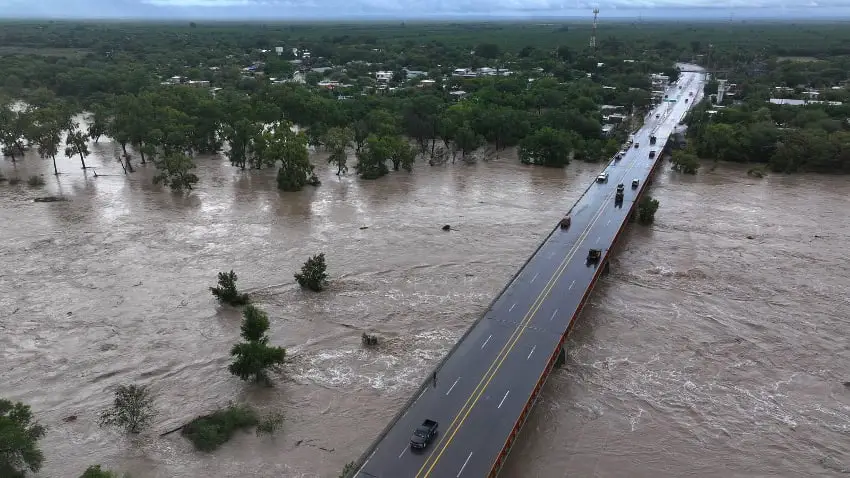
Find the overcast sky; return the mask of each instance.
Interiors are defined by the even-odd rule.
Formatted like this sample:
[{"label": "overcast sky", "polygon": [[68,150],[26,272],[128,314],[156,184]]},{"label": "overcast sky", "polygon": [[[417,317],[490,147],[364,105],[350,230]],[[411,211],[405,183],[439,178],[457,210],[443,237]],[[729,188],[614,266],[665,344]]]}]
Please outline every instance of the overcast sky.
[{"label": "overcast sky", "polygon": [[850,18],[850,0],[605,0],[598,2],[586,2],[582,0],[0,0],[0,17],[95,18],[196,19],[323,19],[363,18],[506,17],[589,17],[594,6],[600,9],[600,18],[681,18],[706,19],[710,17],[723,18],[756,18],[823,19]]}]

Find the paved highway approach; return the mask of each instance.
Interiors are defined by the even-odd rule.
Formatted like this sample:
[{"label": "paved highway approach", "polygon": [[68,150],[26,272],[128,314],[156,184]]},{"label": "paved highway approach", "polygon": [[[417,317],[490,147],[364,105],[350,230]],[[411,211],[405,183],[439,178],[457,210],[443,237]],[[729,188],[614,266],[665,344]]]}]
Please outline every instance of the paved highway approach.
[{"label": "paved highway approach", "polygon": [[[571,210],[572,222],[568,229],[555,229],[479,321],[474,324],[438,368],[436,384],[427,384],[362,458],[355,476],[359,478],[475,478],[496,476],[559,352],[562,344],[607,258],[607,254],[625,223],[675,126],[681,121],[690,106],[701,98],[704,77],[702,73],[687,72],[668,89],[668,100],[647,115],[644,127],[633,136],[636,147],[631,147],[622,159],[606,165],[609,181],[592,184]],[[425,418],[439,422],[439,434],[425,451],[412,451],[409,445],[410,434]],[[603,249],[603,255],[598,264],[588,266],[586,259],[590,248]],[[620,183],[625,184],[625,199],[622,208],[614,205],[615,188]],[[632,179],[640,179],[640,188],[631,190]],[[652,133],[658,138],[655,146],[648,143]],[[656,159],[648,158],[649,150],[657,150]]]}]

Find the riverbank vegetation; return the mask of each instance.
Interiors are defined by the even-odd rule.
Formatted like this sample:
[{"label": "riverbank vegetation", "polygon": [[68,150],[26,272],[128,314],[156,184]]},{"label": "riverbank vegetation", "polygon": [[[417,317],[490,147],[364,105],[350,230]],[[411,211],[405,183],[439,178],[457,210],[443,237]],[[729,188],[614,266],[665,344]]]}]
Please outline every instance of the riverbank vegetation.
[{"label": "riverbank vegetation", "polygon": [[721,109],[708,104],[699,105],[690,117],[688,139],[698,157],[730,162],[764,164],[773,172],[790,173],[797,172],[850,173],[850,102],[840,104],[818,103],[784,105],[756,103],[735,104]]},{"label": "riverbank vegetation", "polygon": [[[693,152],[701,158],[742,163],[754,163],[778,173],[809,172],[850,174],[850,101],[849,50],[850,33],[824,25],[810,30],[789,28],[785,41],[774,38],[774,44],[759,50],[745,44],[739,49],[739,57],[734,61],[721,57],[705,56],[707,65],[721,70],[705,86],[706,100],[691,111],[688,120],[688,140]],[[824,36],[822,42],[813,41],[811,35],[815,31]]]},{"label": "riverbank vegetation", "polygon": [[[798,97],[812,91],[833,102],[847,97],[846,30],[832,24],[791,31],[783,25],[600,25],[598,50],[586,48],[590,24],[509,25],[500,23],[451,25],[266,25],[261,29],[235,25],[191,25],[32,23],[5,24],[0,63],[10,73],[0,85],[6,97],[26,100],[27,109],[0,108],[0,141],[8,158],[16,162],[29,147],[54,163],[63,143],[66,158],[77,157],[86,170],[87,142],[109,137],[122,146],[115,158],[129,175],[139,164],[157,167],[155,181],[175,190],[190,190],[199,180],[192,170],[200,158],[220,153],[242,170],[278,167],[278,186],[287,192],[319,184],[303,144],[326,149],[341,175],[352,162],[359,177],[373,179],[410,168],[417,159],[432,164],[476,159],[475,152],[487,144],[496,151],[519,146],[521,162],[561,168],[571,160],[599,161],[607,158],[652,103],[660,100],[650,74],[662,74],[675,81],[674,61],[690,61],[720,70],[715,77],[736,85],[725,95],[733,112],[710,113],[717,125],[747,124],[746,132],[728,136],[722,128],[707,128],[707,115],[692,115],[697,155],[720,160],[772,162],[774,171],[825,170],[844,163],[843,152],[846,111],[825,105],[795,122],[815,126],[780,138],[764,126],[764,113],[755,114],[782,86]],[[786,104],[769,107],[775,128],[786,128],[794,113]],[[797,152],[825,141],[829,144],[810,158],[796,159]],[[74,113],[88,111],[85,129],[71,119]],[[712,81],[705,92],[716,93],[719,82]],[[766,144],[747,143],[751,134]],[[753,118],[741,118],[740,109]]]}]

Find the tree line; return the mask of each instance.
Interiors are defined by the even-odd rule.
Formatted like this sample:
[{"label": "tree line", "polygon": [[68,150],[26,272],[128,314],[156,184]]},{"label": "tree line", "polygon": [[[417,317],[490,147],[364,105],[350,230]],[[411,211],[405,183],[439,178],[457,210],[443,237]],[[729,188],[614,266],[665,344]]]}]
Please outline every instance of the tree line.
[{"label": "tree line", "polygon": [[42,158],[53,160],[54,172],[60,172],[55,157],[79,158],[82,168],[89,153],[88,142],[110,136],[122,149],[117,159],[127,173],[132,173],[138,164],[152,163],[159,171],[154,180],[174,189],[190,189],[199,179],[192,173],[198,156],[223,153],[234,166],[244,170],[278,167],[278,185],[284,191],[296,191],[318,182],[309,159],[307,146],[326,148],[339,174],[348,172],[350,151],[357,160],[354,169],[363,179],[376,179],[392,171],[410,170],[418,155],[433,164],[460,159],[469,160],[471,153],[488,143],[499,150],[518,145],[522,162],[562,168],[572,157],[595,162],[616,151],[618,141],[602,139],[598,104],[603,101],[602,88],[588,79],[565,84],[546,77],[530,83],[522,78],[490,78],[465,81],[466,98],[458,101],[448,90],[408,91],[389,96],[366,96],[340,101],[328,92],[291,84],[266,84],[253,93],[224,89],[213,96],[207,90],[178,85],[155,87],[137,94],[121,94],[91,105],[86,127],[73,119],[79,111],[44,88],[31,94],[23,110],[7,103],[0,108],[0,142],[6,155],[16,162],[29,147],[35,149]]},{"label": "tree line", "polygon": [[711,158],[715,160],[764,165],[776,172],[791,173],[795,172],[850,173],[850,127],[846,119],[850,113],[850,105],[830,106],[825,103],[805,106],[750,103],[736,106],[713,110],[709,104],[698,105],[688,119],[689,128],[688,137],[692,153],[702,158]]}]

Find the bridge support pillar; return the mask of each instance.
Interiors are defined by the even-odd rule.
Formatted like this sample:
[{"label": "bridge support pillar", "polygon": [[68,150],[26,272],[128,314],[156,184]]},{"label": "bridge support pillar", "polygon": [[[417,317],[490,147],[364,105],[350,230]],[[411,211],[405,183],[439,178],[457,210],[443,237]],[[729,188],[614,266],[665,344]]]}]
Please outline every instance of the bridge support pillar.
[{"label": "bridge support pillar", "polygon": [[566,361],[566,355],[565,350],[562,346],[559,351],[559,352],[558,356],[554,365],[554,367],[561,367]]}]

